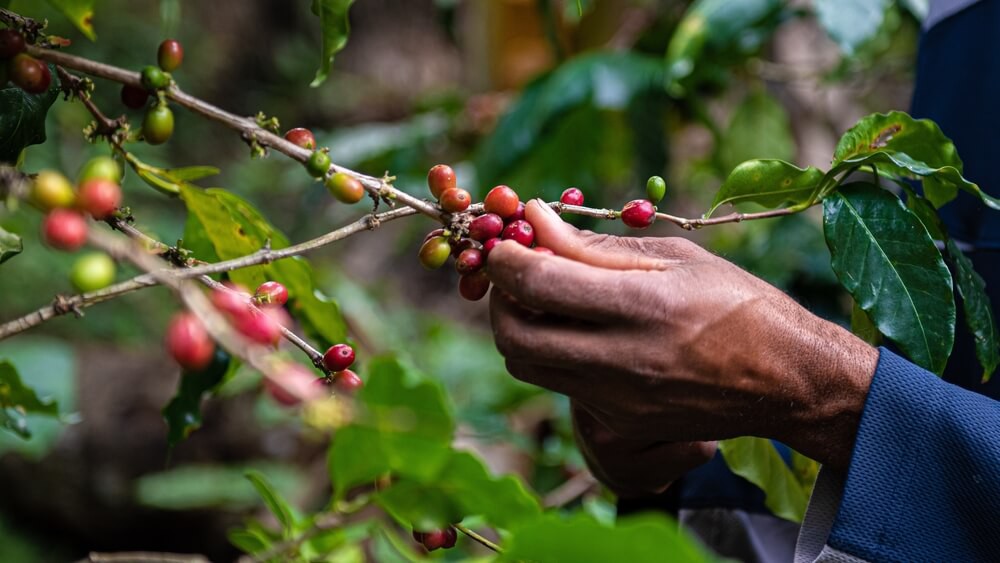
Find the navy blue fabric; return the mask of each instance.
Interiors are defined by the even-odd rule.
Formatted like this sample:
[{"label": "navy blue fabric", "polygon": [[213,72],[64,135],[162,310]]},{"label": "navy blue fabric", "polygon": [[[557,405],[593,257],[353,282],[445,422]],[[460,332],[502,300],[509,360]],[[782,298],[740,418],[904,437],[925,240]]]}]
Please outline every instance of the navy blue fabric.
[{"label": "navy blue fabric", "polygon": [[[1000,0],[983,0],[938,23],[921,37],[916,82],[911,114],[917,117],[934,119],[954,142],[964,162],[964,175],[991,195],[1000,197],[1000,143],[996,140],[1000,134]],[[988,209],[976,197],[961,191],[956,199],[941,209],[941,215],[953,237],[981,248],[1000,249],[1000,211]]]},{"label": "navy blue fabric", "polygon": [[995,561],[1000,555],[1000,532],[996,529],[1000,518],[1000,403],[946,382],[883,348],[864,410],[840,508],[828,542],[831,547],[871,561]]}]

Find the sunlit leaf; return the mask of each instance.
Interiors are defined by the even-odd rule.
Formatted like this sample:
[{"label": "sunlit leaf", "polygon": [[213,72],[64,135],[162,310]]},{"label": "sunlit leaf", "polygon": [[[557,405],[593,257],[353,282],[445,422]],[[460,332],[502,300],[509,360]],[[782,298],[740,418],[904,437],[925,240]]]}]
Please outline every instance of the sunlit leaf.
[{"label": "sunlit leaf", "polygon": [[59,10],[89,39],[93,41],[96,37],[93,26],[93,13],[94,0],[47,0],[50,4]]},{"label": "sunlit leaf", "polygon": [[814,194],[824,176],[823,172],[813,167],[802,169],[781,160],[764,159],[747,161],[737,166],[729,175],[719,190],[706,216],[711,214],[724,204],[754,203],[770,208],[775,208],[787,203],[800,204],[808,201]]},{"label": "sunlit leaf", "polygon": [[313,0],[312,11],[319,17],[322,36],[322,49],[321,62],[316,75],[310,86],[317,87],[327,79],[335,54],[342,50],[346,44],[350,30],[348,12],[354,0]]},{"label": "sunlit leaf", "polygon": [[801,522],[804,516],[809,494],[769,440],[755,437],[742,437],[718,442],[718,447],[731,471],[760,488],[765,494],[765,505],[775,516],[795,522]]}]

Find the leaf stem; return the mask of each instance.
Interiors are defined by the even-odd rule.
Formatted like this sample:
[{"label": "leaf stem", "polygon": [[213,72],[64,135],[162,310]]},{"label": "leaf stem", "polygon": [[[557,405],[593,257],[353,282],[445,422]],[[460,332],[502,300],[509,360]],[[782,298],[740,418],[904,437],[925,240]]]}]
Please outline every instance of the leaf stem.
[{"label": "leaf stem", "polygon": [[497,544],[491,541],[465,526],[461,524],[453,524],[452,526],[480,544],[497,553],[503,553],[503,549]]}]

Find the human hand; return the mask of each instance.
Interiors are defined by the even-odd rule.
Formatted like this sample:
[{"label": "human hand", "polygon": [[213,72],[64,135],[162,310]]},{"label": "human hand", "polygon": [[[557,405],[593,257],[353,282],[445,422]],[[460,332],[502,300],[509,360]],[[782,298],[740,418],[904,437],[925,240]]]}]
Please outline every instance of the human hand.
[{"label": "human hand", "polygon": [[777,289],[682,238],[623,238],[576,231],[545,205],[532,201],[525,210],[540,243],[560,256],[548,256],[509,242],[497,246],[489,256],[489,275],[496,286],[491,299],[491,316],[497,344],[513,376],[573,397],[615,434],[638,441],[690,442],[751,435],[780,439],[803,453],[830,465],[846,467],[878,352],[838,326],[815,317]]}]

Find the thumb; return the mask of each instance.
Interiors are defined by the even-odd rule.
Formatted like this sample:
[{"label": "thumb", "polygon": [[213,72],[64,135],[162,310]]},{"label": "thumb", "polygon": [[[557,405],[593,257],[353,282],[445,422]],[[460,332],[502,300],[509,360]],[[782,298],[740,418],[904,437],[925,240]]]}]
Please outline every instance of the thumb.
[{"label": "thumb", "polygon": [[563,221],[551,207],[540,199],[534,199],[527,203],[525,210],[525,217],[535,230],[535,235],[538,245],[549,248],[558,255],[594,266],[610,269],[626,270],[630,269],[653,270],[666,269],[670,262],[655,257],[651,253],[645,252],[645,244],[641,238],[619,237],[582,231]]}]

